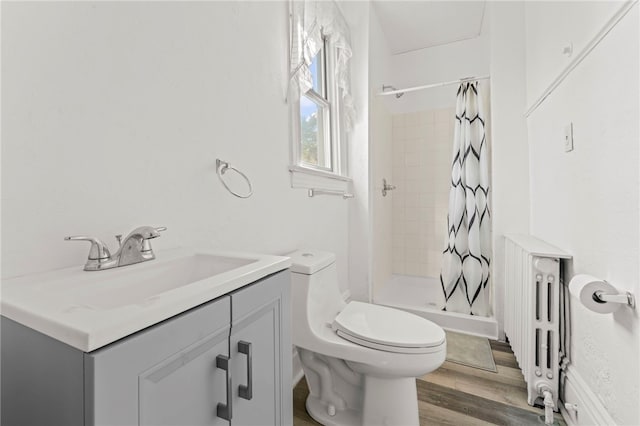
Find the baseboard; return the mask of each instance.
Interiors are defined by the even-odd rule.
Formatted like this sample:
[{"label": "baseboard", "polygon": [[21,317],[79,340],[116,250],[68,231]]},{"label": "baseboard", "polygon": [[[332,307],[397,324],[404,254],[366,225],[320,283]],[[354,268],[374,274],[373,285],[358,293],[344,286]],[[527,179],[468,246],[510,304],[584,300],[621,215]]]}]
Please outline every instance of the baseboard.
[{"label": "baseboard", "polygon": [[292,362],[292,378],[293,380],[292,387],[296,388],[295,387],[304,376],[304,374],[300,360],[298,352],[294,345],[293,349]]},{"label": "baseboard", "polygon": [[[564,389],[562,401],[560,405],[560,410],[568,426],[605,425],[616,425],[615,421],[607,411],[605,407],[576,370],[569,365],[566,370],[564,384]],[[575,404],[575,410],[567,410],[565,404]]]}]

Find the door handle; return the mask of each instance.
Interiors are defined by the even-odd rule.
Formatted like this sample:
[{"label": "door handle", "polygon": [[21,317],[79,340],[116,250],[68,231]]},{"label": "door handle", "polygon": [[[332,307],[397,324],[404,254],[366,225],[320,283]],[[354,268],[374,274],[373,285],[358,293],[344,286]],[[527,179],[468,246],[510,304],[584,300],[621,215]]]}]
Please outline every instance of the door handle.
[{"label": "door handle", "polygon": [[247,385],[239,385],[239,396],[244,399],[251,400],[252,398],[252,343],[244,341],[238,341],[238,352],[246,355],[247,377]]},{"label": "door handle", "polygon": [[219,355],[216,358],[216,367],[225,371],[226,377],[226,404],[218,403],[216,412],[217,416],[226,420],[230,421],[232,417],[232,380],[230,368],[229,363],[229,356]]}]

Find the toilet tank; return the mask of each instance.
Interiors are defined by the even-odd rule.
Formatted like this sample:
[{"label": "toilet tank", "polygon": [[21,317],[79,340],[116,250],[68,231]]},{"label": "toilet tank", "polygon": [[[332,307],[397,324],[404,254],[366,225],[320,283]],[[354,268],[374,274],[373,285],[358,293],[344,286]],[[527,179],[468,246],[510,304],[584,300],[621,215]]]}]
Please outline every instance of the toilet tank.
[{"label": "toilet tank", "polygon": [[345,304],[339,289],[335,254],[311,249],[306,250],[298,250],[287,255],[291,258],[292,295],[294,330],[296,321],[305,321],[312,330],[318,327],[324,327],[326,323],[332,323],[335,317],[343,308]]}]

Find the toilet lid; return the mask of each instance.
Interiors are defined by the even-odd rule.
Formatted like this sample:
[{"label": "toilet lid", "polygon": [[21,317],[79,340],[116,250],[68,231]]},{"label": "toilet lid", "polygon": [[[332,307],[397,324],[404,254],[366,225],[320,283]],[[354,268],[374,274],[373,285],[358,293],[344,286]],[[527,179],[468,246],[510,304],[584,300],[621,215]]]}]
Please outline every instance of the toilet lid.
[{"label": "toilet lid", "polygon": [[432,348],[441,345],[445,342],[445,334],[443,329],[434,323],[416,315],[396,309],[360,302],[352,301],[337,315],[332,326],[338,335],[357,344],[378,349],[396,352],[414,353],[428,348]]}]

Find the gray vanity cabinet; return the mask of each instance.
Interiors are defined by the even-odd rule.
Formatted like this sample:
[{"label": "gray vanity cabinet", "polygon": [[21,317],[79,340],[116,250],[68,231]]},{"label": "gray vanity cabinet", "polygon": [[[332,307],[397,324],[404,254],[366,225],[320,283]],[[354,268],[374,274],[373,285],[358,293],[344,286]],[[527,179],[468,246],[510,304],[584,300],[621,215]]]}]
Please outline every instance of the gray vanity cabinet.
[{"label": "gray vanity cabinet", "polygon": [[[103,425],[216,425],[292,425],[290,305],[290,280],[288,270],[272,275],[90,353],[84,353],[3,317],[3,328],[18,336],[9,343],[3,335],[2,425],[48,424],[98,426]],[[31,360],[20,353],[42,353]],[[37,394],[27,388],[50,389]],[[29,359],[33,365],[23,365],[21,358]],[[49,379],[41,373],[50,370]],[[23,344],[19,351],[15,343]],[[24,339],[33,334],[35,339]]]},{"label": "gray vanity cabinet", "polygon": [[178,425],[279,425],[292,423],[290,312],[288,271],[268,277],[191,311],[186,314],[87,355],[85,363],[85,389],[90,391],[86,412],[86,425],[138,424],[142,426]]},{"label": "gray vanity cabinet", "polygon": [[226,403],[226,376],[223,370],[216,368],[216,356],[228,356],[228,343],[231,313],[229,296],[225,296],[214,301],[101,349],[85,355],[85,425],[229,425],[228,421],[216,416],[217,403]]},{"label": "gray vanity cabinet", "polygon": [[291,354],[290,315],[290,300],[289,291],[282,291],[282,285],[290,286],[288,272],[285,276],[243,289],[231,295],[233,319],[231,329],[230,348],[233,368],[232,372],[234,383],[232,425],[255,426],[292,424]]}]

